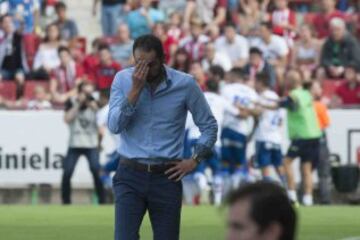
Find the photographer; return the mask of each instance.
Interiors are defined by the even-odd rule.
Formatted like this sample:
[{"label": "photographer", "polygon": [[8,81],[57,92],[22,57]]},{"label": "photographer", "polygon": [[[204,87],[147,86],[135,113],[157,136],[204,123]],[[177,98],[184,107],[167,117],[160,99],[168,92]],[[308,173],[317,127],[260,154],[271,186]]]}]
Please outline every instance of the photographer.
[{"label": "photographer", "polygon": [[90,83],[84,82],[79,84],[77,91],[77,96],[68,100],[65,104],[65,113],[64,120],[69,125],[70,133],[69,146],[67,154],[64,160],[63,166],[64,170],[62,180],[62,198],[63,204],[71,204],[71,178],[75,168],[77,161],[82,154],[87,158],[94,181],[99,203],[104,203],[104,190],[99,175],[100,166],[99,161],[98,136],[98,132],[96,118],[98,107],[96,102],[92,95],[94,88]]}]

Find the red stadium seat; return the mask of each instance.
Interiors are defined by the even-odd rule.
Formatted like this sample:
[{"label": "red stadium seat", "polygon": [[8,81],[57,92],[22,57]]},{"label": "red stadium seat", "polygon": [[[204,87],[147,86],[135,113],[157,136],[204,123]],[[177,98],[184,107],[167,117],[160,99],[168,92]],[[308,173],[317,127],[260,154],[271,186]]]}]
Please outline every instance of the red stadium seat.
[{"label": "red stadium seat", "polygon": [[24,98],[27,99],[34,99],[34,91],[35,87],[40,85],[40,86],[44,87],[48,92],[49,88],[49,83],[45,81],[35,81],[31,80],[29,81],[25,81],[24,94]]},{"label": "red stadium seat", "polygon": [[30,68],[32,68],[32,67],[36,53],[41,42],[41,41],[40,37],[35,34],[29,33],[31,34],[26,34],[23,36],[24,48],[25,53],[27,62]]},{"label": "red stadium seat", "polygon": [[322,84],[323,84],[323,96],[330,98],[335,94],[336,90],[338,87],[343,81],[342,79],[337,79],[339,80],[324,80]]},{"label": "red stadium seat", "polygon": [[16,100],[16,84],[13,82],[5,81],[1,81],[0,84],[0,96],[7,100],[11,100],[12,101]]}]

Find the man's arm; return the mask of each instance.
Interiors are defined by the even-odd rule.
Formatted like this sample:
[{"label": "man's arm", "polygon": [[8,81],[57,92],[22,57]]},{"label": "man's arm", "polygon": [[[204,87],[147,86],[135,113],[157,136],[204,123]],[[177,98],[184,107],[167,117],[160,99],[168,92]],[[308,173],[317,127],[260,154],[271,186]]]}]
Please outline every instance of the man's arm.
[{"label": "man's arm", "polygon": [[195,125],[200,129],[201,135],[195,148],[194,154],[200,159],[207,158],[209,154],[211,154],[214,145],[217,139],[217,135],[218,127],[217,123],[205,98],[204,95],[194,79],[189,85],[187,100],[187,109],[191,112]]},{"label": "man's arm", "polygon": [[149,70],[147,63],[143,62],[137,63],[137,65],[132,76],[132,87],[129,93],[126,96],[121,88],[120,84],[122,80],[122,75],[124,74],[119,73],[116,75],[112,85],[111,90],[109,105],[108,128],[114,134],[118,134],[126,128],[135,112],[136,106],[137,101],[144,86],[146,81],[146,77]]},{"label": "man's arm", "polygon": [[65,110],[64,121],[68,124],[72,122],[76,117],[78,113],[80,108],[80,104],[79,102],[71,103],[70,98],[65,104]]}]

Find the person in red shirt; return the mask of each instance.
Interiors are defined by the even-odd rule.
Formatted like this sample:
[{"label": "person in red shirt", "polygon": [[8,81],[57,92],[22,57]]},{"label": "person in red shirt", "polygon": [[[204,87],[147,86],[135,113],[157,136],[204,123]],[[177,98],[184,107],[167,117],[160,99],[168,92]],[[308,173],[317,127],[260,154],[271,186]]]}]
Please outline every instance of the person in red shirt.
[{"label": "person in red shirt", "polygon": [[295,37],[296,33],[295,34],[296,26],[296,16],[295,12],[289,9],[288,4],[288,0],[275,0],[275,2],[276,10],[272,12],[271,17],[270,15],[273,29],[273,33],[284,37],[287,42],[288,46],[291,47],[293,46],[293,41]]},{"label": "person in red shirt", "polygon": [[100,62],[99,57],[98,50],[100,42],[99,38],[92,41],[92,52],[85,57],[83,61],[83,65],[84,71],[87,76],[89,76],[93,74],[93,70],[99,63]]},{"label": "person in red shirt", "polygon": [[72,57],[69,48],[63,46],[58,48],[58,53],[60,60],[60,66],[54,69],[51,74],[50,87],[50,91],[52,99],[55,103],[60,103],[60,104],[64,103],[70,97],[76,95],[76,88],[77,84],[81,82],[83,77],[84,73],[82,66],[76,63]]},{"label": "person in red shirt", "polygon": [[343,105],[360,105],[360,81],[359,77],[360,73],[359,69],[355,68],[358,66],[348,66],[345,70],[345,82],[340,85],[336,90],[335,94],[336,94],[333,98],[332,106],[337,107]]},{"label": "person in red shirt", "polygon": [[173,37],[169,35],[167,35],[166,30],[165,24],[163,23],[156,23],[153,28],[153,34],[158,37],[161,41],[162,42],[165,54],[165,60],[166,64],[169,64],[171,59],[173,58],[177,49],[178,41]]},{"label": "person in red shirt", "polygon": [[332,19],[338,17],[336,18],[341,18],[345,20],[345,14],[335,8],[336,4],[336,0],[321,0],[321,2],[322,12],[318,13],[314,18],[313,20],[313,24],[317,37],[322,39],[328,37],[330,33],[330,28],[329,24]]},{"label": "person in red shirt", "polygon": [[110,49],[108,45],[103,45],[99,46],[99,55],[100,61],[98,65],[94,68],[94,71],[92,76],[92,80],[96,86],[97,90],[101,90],[110,88],[113,80],[117,72],[121,70],[121,65],[115,61],[113,59],[111,55]]}]

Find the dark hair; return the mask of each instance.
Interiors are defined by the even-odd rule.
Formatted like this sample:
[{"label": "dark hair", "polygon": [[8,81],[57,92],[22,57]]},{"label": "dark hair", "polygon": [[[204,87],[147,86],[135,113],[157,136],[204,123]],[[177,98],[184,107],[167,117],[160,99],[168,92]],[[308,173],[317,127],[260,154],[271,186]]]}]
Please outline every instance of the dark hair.
[{"label": "dark hair", "polygon": [[224,27],[225,28],[230,27],[236,30],[237,28],[237,27],[234,23],[230,22],[227,22]]},{"label": "dark hair", "polygon": [[239,67],[234,67],[228,72],[233,75],[238,79],[240,79],[245,80],[246,76],[246,74],[245,74],[243,69]]},{"label": "dark hair", "polygon": [[208,79],[206,82],[206,87],[208,91],[217,93],[219,90],[219,85],[218,81],[217,81],[213,79]]},{"label": "dark hair", "polygon": [[49,42],[50,41],[48,33],[49,29],[54,26],[58,29],[58,37],[57,39],[58,41],[61,40],[61,35],[59,26],[55,23],[52,23],[46,26],[46,31],[45,31],[46,33],[43,41],[45,42]]},{"label": "dark hair", "polygon": [[100,45],[99,43],[98,50],[99,52],[103,50],[111,51],[110,50],[110,48],[108,44],[102,43]]},{"label": "dark hair", "polygon": [[272,23],[269,21],[264,21],[260,23],[260,25],[268,29],[268,30],[272,30]]},{"label": "dark hair", "polygon": [[256,74],[256,82],[261,83],[263,86],[268,87],[270,86],[269,78],[268,74],[264,73],[258,73],[260,74]]},{"label": "dark hair", "polygon": [[158,38],[152,34],[147,34],[141,36],[136,39],[135,40],[133,47],[133,53],[134,53],[136,49],[140,49],[147,52],[154,50],[157,56],[157,57],[161,59],[162,61],[165,57],[165,55],[162,44],[159,38]]},{"label": "dark hair", "polygon": [[70,49],[68,47],[64,46],[60,46],[58,49],[58,54],[59,54],[64,51],[70,54]]},{"label": "dark hair", "polygon": [[261,232],[265,231],[268,226],[275,222],[281,225],[282,232],[280,240],[295,240],[296,222],[296,214],[284,189],[274,183],[261,181],[259,182],[250,184],[246,184],[231,193],[228,197],[228,204],[231,206],[242,200],[248,200],[250,203],[250,210],[249,214],[253,221],[258,225]]},{"label": "dark hair", "polygon": [[57,11],[62,10],[66,10],[67,8],[66,4],[63,2],[61,1],[55,4],[55,10]]},{"label": "dark hair", "polygon": [[5,18],[10,17],[11,18],[13,17],[9,14],[5,14],[1,16],[0,17],[0,24],[2,24],[5,19]]},{"label": "dark hair", "polygon": [[186,55],[189,60],[189,55],[187,51],[183,48],[178,48],[180,49],[177,49],[174,55],[174,62],[172,66],[174,69],[182,71],[188,73],[190,69],[190,61],[188,60],[187,59],[184,63],[184,65],[182,65],[178,62],[176,57],[181,54]]},{"label": "dark hair", "polygon": [[259,48],[255,47],[251,47],[249,53],[252,54],[256,54],[260,56],[264,55],[263,54],[261,50]]},{"label": "dark hair", "polygon": [[214,65],[210,66],[210,67],[208,71],[211,73],[212,73],[212,75],[218,76],[222,79],[224,79],[225,75],[225,72],[223,68],[219,65]]}]

